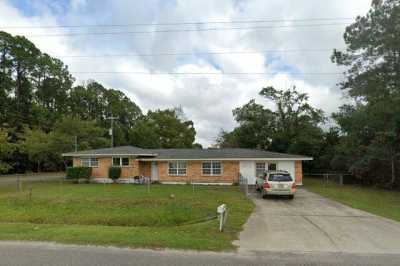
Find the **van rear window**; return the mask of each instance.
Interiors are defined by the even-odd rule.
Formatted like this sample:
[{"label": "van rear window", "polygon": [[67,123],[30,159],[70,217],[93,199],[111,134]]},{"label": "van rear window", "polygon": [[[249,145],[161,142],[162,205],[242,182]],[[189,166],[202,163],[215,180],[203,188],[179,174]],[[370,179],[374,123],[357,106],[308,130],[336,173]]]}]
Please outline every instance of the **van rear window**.
[{"label": "van rear window", "polygon": [[293,181],[292,176],[291,178],[290,174],[270,174],[268,181],[277,182],[289,182]]}]

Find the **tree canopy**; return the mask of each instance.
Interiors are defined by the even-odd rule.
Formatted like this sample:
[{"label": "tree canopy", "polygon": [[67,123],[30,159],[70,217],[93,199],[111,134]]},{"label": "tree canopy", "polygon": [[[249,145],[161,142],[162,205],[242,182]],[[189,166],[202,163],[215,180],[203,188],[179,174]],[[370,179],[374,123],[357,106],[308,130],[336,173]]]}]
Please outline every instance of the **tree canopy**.
[{"label": "tree canopy", "polygon": [[354,23],[346,28],[344,39],[348,49],[344,51],[333,50],[332,60],[339,65],[348,67],[345,73],[346,78],[339,86],[354,100],[355,104],[341,106],[339,111],[333,115],[340,128],[342,135],[341,142],[337,149],[335,161],[346,160],[348,164],[339,164],[371,183],[379,182],[391,186],[396,184],[396,173],[400,145],[400,25],[400,0],[375,1],[367,15],[358,17]]},{"label": "tree canopy", "polygon": [[130,142],[138,146],[145,148],[190,148],[194,146],[196,132],[192,121],[182,121],[178,116],[177,110],[173,109],[168,110],[163,110],[149,111],[147,115],[138,120],[137,125],[130,131]]},{"label": "tree canopy", "polygon": [[181,119],[175,109],[149,111],[147,115],[143,115],[139,106],[135,103],[120,90],[105,87],[97,81],[90,80],[83,84],[75,85],[75,80],[69,72],[68,67],[60,60],[41,52],[34,44],[24,37],[16,36],[0,31],[0,173],[30,170],[38,171],[45,170],[56,170],[64,168],[64,162],[61,153],[71,151],[76,148],[80,150],[95,148],[106,147],[110,146],[110,137],[108,133],[110,126],[110,117],[115,117],[113,134],[115,146],[124,145],[133,145],[156,148],[167,147],[193,147],[196,133],[192,121]]},{"label": "tree canopy", "polygon": [[231,132],[221,132],[217,141],[221,147],[240,147],[266,149],[271,151],[318,156],[320,150],[320,146],[323,141],[323,132],[319,126],[325,119],[323,112],[320,110],[311,106],[308,102],[308,98],[307,94],[299,93],[295,87],[287,90],[278,90],[272,87],[266,87],[261,90],[260,94],[273,103],[275,108],[273,110],[266,108],[262,105],[258,104],[253,100],[243,106],[233,110],[234,119],[240,124]]}]

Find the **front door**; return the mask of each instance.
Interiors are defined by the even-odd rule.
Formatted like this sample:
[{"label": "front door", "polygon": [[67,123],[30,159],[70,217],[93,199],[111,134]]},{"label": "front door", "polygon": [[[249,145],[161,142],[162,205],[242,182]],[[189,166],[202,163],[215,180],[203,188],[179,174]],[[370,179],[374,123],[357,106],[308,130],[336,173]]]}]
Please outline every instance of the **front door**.
[{"label": "front door", "polygon": [[255,166],[255,162],[253,161],[240,161],[240,172],[243,176],[243,177],[247,178],[249,186],[250,185],[254,185],[255,183],[256,178],[255,177],[256,173]]},{"label": "front door", "polygon": [[151,179],[152,181],[156,181],[159,180],[158,171],[158,167],[157,162],[151,162]]}]

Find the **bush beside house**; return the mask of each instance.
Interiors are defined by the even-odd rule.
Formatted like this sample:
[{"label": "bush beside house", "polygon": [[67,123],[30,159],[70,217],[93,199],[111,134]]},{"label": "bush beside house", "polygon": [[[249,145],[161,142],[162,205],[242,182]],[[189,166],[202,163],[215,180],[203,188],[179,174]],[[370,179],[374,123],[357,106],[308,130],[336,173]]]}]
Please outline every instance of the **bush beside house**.
[{"label": "bush beside house", "polygon": [[90,167],[68,167],[66,170],[66,179],[77,181],[84,179],[88,180],[91,177],[92,173],[92,168]]},{"label": "bush beside house", "polygon": [[110,167],[109,170],[109,178],[113,179],[114,181],[120,178],[121,174],[121,168],[119,167]]}]

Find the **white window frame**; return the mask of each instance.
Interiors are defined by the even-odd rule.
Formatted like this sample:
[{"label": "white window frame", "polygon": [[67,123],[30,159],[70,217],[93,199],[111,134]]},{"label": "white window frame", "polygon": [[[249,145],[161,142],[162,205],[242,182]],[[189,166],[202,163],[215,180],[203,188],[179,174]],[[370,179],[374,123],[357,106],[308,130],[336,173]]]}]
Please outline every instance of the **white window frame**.
[{"label": "white window frame", "polygon": [[[94,157],[84,157],[82,158],[81,159],[81,166],[84,167],[98,168],[99,166],[99,162],[98,158]],[[84,165],[84,161],[86,160],[89,163],[86,165]]]},{"label": "white window frame", "polygon": [[[169,161],[168,164],[168,175],[171,176],[187,176],[187,162],[185,161]],[[185,174],[180,174],[179,171],[184,169],[185,170]],[[176,167],[170,168],[171,164],[176,164]],[[173,169],[177,171],[174,173],[169,172]],[[181,166],[184,165],[184,167]]]},{"label": "white window frame", "polygon": [[[130,158],[125,156],[126,157],[112,157],[112,166],[115,167],[131,167],[131,163]],[[128,165],[123,165],[123,159],[128,159]],[[114,164],[114,159],[119,159],[119,165]]]},{"label": "white window frame", "polygon": [[[223,175],[223,165],[221,161],[203,161],[202,164],[202,175],[205,176],[219,176]],[[210,163],[210,168],[204,168],[204,163]],[[214,169],[220,169],[220,173],[219,174],[215,174],[214,171]],[[210,169],[210,174],[204,173],[204,169]],[[220,167],[214,167],[213,163],[219,163],[220,165]]]},{"label": "white window frame", "polygon": [[[268,163],[266,162],[256,162],[255,169],[256,172],[255,173],[257,179],[259,176],[257,173],[259,169],[260,170],[263,169],[263,175],[268,169]],[[261,165],[262,163],[264,167],[262,168],[258,168],[257,165]]]}]

